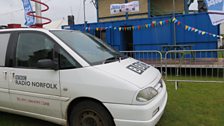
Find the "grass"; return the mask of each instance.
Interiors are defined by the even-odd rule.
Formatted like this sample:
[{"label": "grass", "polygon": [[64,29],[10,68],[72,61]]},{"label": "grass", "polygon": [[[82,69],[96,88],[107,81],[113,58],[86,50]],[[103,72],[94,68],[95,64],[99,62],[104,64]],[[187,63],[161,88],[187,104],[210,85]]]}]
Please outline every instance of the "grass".
[{"label": "grass", "polygon": [[219,84],[199,83],[195,84],[191,83],[182,83],[180,84],[180,88],[177,90],[174,89],[174,85],[170,82],[167,87],[169,98],[167,106],[164,114],[157,126],[220,126],[224,125],[224,119],[223,121],[224,113],[224,84]]},{"label": "grass", "polygon": [[[183,83],[185,82],[180,83],[180,87],[176,91],[173,83],[167,81],[167,88],[169,97],[166,109],[164,114],[157,126],[220,126],[224,125],[224,84],[199,83],[196,84],[192,83]],[[0,113],[0,126],[59,126],[54,124],[30,118],[4,113]]]}]

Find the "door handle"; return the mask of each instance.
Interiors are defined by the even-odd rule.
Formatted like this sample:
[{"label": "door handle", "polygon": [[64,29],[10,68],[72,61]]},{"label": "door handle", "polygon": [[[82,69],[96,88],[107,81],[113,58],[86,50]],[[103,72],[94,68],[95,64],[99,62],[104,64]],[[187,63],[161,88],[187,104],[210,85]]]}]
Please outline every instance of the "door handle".
[{"label": "door handle", "polygon": [[7,71],[3,71],[4,77],[6,81],[7,79]]},{"label": "door handle", "polygon": [[16,78],[15,77],[15,73],[13,71],[12,75],[12,79]]}]

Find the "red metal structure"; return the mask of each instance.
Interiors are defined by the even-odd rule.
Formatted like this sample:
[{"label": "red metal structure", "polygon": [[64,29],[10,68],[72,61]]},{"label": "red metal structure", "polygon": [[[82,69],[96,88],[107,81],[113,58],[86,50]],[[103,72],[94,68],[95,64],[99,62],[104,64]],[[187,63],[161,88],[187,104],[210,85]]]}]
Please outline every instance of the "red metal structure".
[{"label": "red metal structure", "polygon": [[[43,23],[37,23],[33,25],[29,26],[32,28],[42,28],[44,24],[45,25],[48,24],[52,22],[51,19],[45,17],[39,16],[35,14],[37,12],[34,11],[27,13],[27,15],[35,17],[36,19],[40,18],[38,19],[43,19],[47,21]],[[36,0],[30,0],[33,2],[38,3],[46,7],[45,9],[41,10],[41,12],[47,12],[45,11],[49,10],[49,6],[46,4],[40,1]]]}]

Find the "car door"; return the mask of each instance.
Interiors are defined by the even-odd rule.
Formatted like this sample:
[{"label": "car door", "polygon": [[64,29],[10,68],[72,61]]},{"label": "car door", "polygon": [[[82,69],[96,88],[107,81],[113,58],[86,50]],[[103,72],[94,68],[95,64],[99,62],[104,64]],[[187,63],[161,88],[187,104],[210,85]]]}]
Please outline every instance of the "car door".
[{"label": "car door", "polygon": [[10,36],[10,33],[0,33],[0,109],[1,107],[4,108],[9,108],[10,106],[10,102],[8,84],[8,76],[7,78],[8,72],[6,66],[5,68],[5,63],[7,48]]},{"label": "car door", "polygon": [[66,99],[60,98],[60,92],[61,88],[59,82],[59,70],[54,70],[52,66],[46,67],[40,65],[40,61],[41,62],[51,61],[57,63],[54,48],[56,44],[49,36],[40,32],[36,32],[30,31],[28,32],[19,32],[15,33],[17,37],[17,41],[14,44],[14,49],[12,66],[13,68],[10,72],[9,77],[9,81],[10,95],[12,102],[13,108],[20,111],[28,112],[32,114],[38,114],[51,117],[60,118],[62,117],[61,112],[61,102]]}]

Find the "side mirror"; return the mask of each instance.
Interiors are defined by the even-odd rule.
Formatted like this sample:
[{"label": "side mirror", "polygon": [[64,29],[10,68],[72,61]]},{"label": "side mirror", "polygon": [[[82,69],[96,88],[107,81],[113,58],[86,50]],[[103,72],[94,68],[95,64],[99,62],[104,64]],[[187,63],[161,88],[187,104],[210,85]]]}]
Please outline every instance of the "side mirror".
[{"label": "side mirror", "polygon": [[50,59],[40,59],[42,60],[38,60],[37,64],[38,68],[50,69],[57,70],[58,70],[58,63],[57,62]]}]

